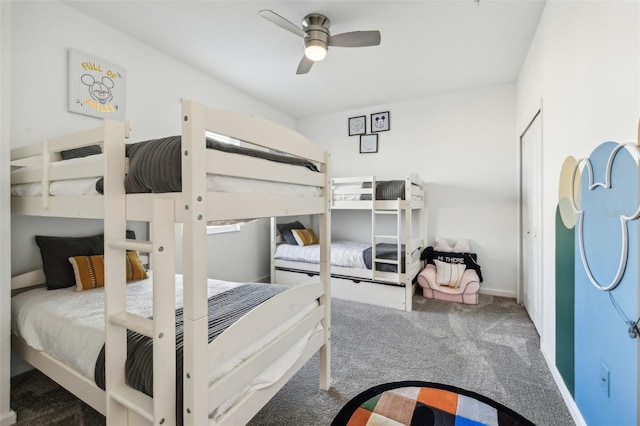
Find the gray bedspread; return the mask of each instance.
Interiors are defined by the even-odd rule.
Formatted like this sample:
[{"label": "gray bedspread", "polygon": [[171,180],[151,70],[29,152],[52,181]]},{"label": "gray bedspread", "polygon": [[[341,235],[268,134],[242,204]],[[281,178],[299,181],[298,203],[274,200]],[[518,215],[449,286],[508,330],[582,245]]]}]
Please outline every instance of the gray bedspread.
[{"label": "gray bedspread", "polygon": [[[181,136],[173,136],[141,142],[126,145],[126,154],[129,159],[129,172],[125,179],[125,189],[127,193],[155,193],[178,192],[182,191],[181,179],[182,175],[181,152]],[[214,149],[230,153],[246,155],[271,161],[305,167],[313,171],[318,171],[317,166],[312,162],[297,157],[244,147],[218,141],[211,139],[207,139],[207,149]],[[96,185],[96,189],[99,193],[103,193],[103,179],[99,179]]]},{"label": "gray bedspread", "polygon": [[[388,200],[405,199],[405,180],[393,180],[391,181],[380,181],[376,182],[376,199],[381,200]],[[367,194],[363,194],[361,197],[362,200],[370,200],[371,196]],[[371,183],[367,183],[363,183],[363,188],[371,188]]]},{"label": "gray bedspread", "polygon": [[[379,243],[376,246],[376,257],[378,258],[392,260],[397,260],[397,244]],[[363,259],[367,269],[372,269],[372,248],[370,247],[363,251]],[[375,270],[386,272],[397,272],[397,266],[392,264],[378,263]],[[405,273],[404,260],[404,253],[405,247],[401,244],[401,272]]]},{"label": "gray bedspread", "polygon": [[[208,299],[208,342],[212,341],[231,325],[255,307],[272,297],[286,290],[285,286],[266,284],[247,284],[213,296]],[[153,396],[153,340],[136,332],[127,331],[127,357],[125,369],[126,381],[132,387],[148,395]],[[176,397],[177,424],[182,424],[183,387],[182,383],[183,361],[183,309],[176,309],[176,380],[177,384]],[[100,388],[105,389],[105,355],[103,347],[96,362],[95,373],[95,381]]]}]

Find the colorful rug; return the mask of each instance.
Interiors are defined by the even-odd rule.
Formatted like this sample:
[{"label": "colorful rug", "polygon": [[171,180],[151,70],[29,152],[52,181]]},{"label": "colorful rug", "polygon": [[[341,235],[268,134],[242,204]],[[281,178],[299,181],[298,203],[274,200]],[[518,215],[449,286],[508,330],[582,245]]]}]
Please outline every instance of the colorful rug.
[{"label": "colorful rug", "polygon": [[536,426],[532,422],[510,409],[482,395],[452,386],[435,383],[416,381],[404,381],[378,385],[359,394],[345,405],[333,420],[332,426],[401,426],[426,426],[430,425],[445,426],[464,426],[485,425],[508,426]]}]

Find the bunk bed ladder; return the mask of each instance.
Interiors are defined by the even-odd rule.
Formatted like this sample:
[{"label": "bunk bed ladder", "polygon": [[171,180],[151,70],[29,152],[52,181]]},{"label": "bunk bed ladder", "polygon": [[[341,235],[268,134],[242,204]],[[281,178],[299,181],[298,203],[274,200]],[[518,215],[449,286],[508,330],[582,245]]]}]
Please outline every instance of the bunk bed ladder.
[{"label": "bunk bed ladder", "polygon": [[[375,189],[372,194],[372,208],[371,212],[372,216],[371,225],[372,223],[372,275],[373,279],[380,278],[379,272],[377,266],[380,264],[388,264],[395,265],[398,277],[398,282],[400,282],[401,272],[401,236],[400,232],[401,228],[401,217],[400,200],[398,200],[398,206],[394,209],[381,209],[377,208]],[[396,215],[396,230],[395,235],[389,234],[381,234],[377,233],[377,222],[376,215]],[[377,251],[376,247],[379,242],[391,242],[395,242],[397,249],[397,255],[396,260],[381,258],[377,258]],[[375,177],[371,187],[375,188]]]},{"label": "bunk bed ladder", "polygon": [[[111,236],[124,234],[126,221],[114,224],[113,220],[105,219],[105,273],[107,284],[105,294],[106,321],[105,328],[106,345],[105,350],[107,417],[107,425],[129,425],[143,423],[157,425],[174,425],[176,421],[176,383],[175,306],[174,219],[174,200],[158,198],[153,201],[153,221],[150,228],[153,241],[146,241],[126,239],[116,239]],[[127,250],[134,250],[150,254],[153,262],[153,319],[145,318],[127,311],[126,302],[125,262]],[[153,398],[129,386],[125,380],[125,365],[127,353],[127,329],[153,339]]]}]

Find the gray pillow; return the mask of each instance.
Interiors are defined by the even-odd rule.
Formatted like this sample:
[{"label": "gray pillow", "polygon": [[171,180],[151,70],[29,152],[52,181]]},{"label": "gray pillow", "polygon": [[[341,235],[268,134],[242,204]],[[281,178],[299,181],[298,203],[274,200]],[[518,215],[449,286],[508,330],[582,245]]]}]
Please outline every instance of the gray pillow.
[{"label": "gray pillow", "polygon": [[[92,236],[82,237],[35,236],[36,241],[40,249],[46,281],[47,289],[51,290],[75,286],[75,278],[72,266],[68,260],[69,257],[78,256],[88,256],[104,254],[104,236],[101,234]],[[135,232],[128,230],[126,236],[129,239],[135,239]]]},{"label": "gray pillow", "polygon": [[276,224],[278,231],[283,238],[287,244],[293,245],[297,245],[297,242],[292,232],[292,229],[305,229],[305,226],[299,221],[283,224]]},{"label": "gray pillow", "polygon": [[62,160],[66,160],[94,155],[99,154],[102,152],[99,145],[92,145],[84,147],[76,148],[63,151],[60,152]]}]

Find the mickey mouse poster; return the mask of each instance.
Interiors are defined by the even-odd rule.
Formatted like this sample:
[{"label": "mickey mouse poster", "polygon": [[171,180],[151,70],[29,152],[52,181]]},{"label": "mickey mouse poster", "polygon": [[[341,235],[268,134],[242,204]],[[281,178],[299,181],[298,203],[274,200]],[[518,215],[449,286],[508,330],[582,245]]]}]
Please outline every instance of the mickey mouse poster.
[{"label": "mickey mouse poster", "polygon": [[125,70],[121,67],[107,62],[94,56],[83,53],[73,49],[69,49],[68,54],[69,80],[69,88],[68,111],[100,118],[109,118],[119,120],[125,120]]},{"label": "mickey mouse poster", "polygon": [[390,130],[390,115],[389,111],[385,111],[387,112],[383,112],[371,114],[371,121],[370,126],[372,134],[378,132],[386,131]]}]

